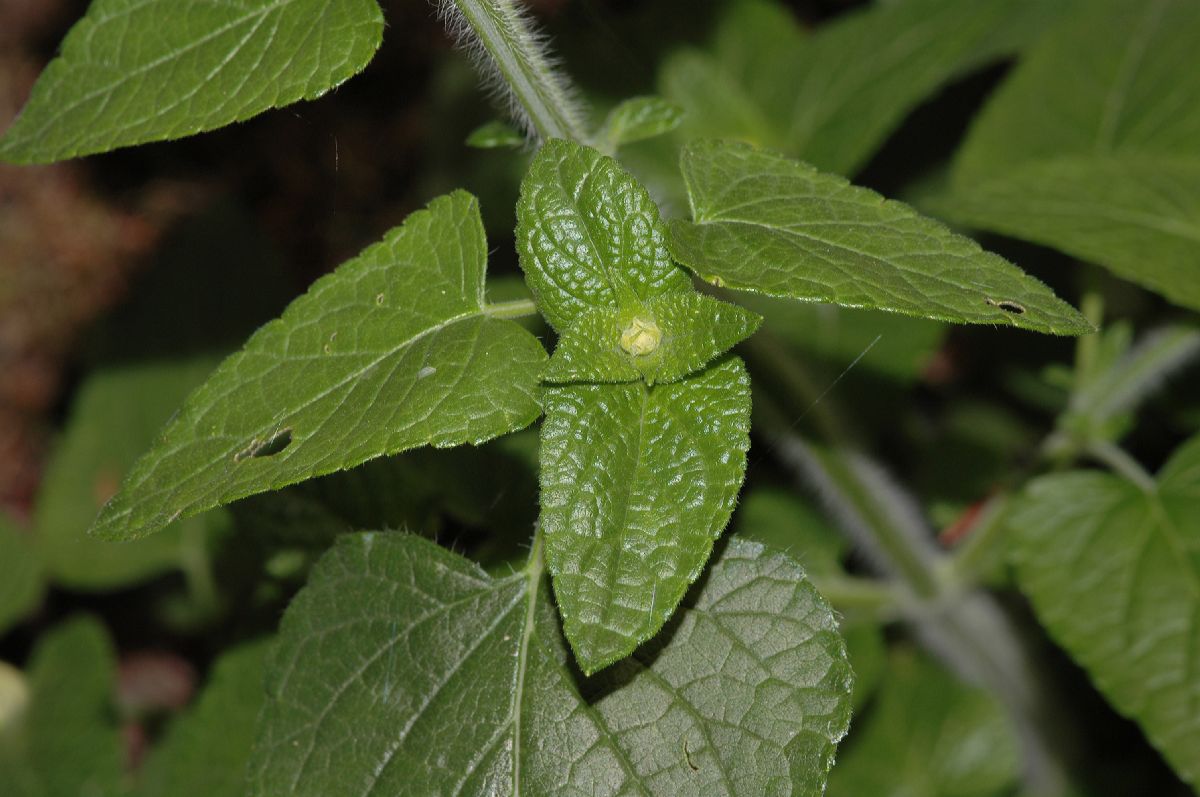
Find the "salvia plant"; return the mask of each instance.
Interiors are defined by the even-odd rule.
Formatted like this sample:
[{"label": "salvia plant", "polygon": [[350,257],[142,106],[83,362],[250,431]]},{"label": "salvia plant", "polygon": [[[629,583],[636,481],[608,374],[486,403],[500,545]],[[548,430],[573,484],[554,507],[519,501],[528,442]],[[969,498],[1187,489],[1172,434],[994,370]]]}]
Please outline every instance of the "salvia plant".
[{"label": "salvia plant", "polygon": [[[1200,436],[1200,404],[1186,368],[1200,343],[1200,4],[1193,0],[909,0],[875,3],[805,29],[792,10],[769,0],[738,0],[666,15],[701,14],[710,27],[687,47],[662,48],[655,93],[617,99],[577,86],[517,0],[444,0],[434,8],[505,116],[476,129],[465,143],[521,170],[513,238],[523,282],[503,273],[508,237],[488,242],[479,199],[462,189],[439,195],[313,285],[229,355],[124,364],[89,374],[77,388],[28,530],[0,525],[0,622],[33,649],[0,666],[0,795],[98,795],[930,795],[1186,794],[1200,782]],[[0,157],[13,164],[41,164],[201,133],[327,93],[367,67],[389,28],[376,0],[92,0],[0,141]],[[202,692],[178,717],[140,725],[150,752],[131,759],[128,718],[113,710],[120,620],[107,611],[46,621],[46,588],[77,595],[118,590],[182,569],[189,588],[164,610],[176,629],[208,629]],[[941,165],[895,179],[876,168],[899,137],[940,129]],[[980,398],[939,403],[934,373],[964,349],[989,386]],[[957,144],[946,136],[937,97],[950,84],[985,97]],[[114,468],[114,493],[95,518],[89,492],[101,467]],[[1026,259],[1083,309],[1078,310],[1011,260]],[[850,182],[865,171],[905,202]],[[506,492],[525,472],[535,486],[513,503]]]}]

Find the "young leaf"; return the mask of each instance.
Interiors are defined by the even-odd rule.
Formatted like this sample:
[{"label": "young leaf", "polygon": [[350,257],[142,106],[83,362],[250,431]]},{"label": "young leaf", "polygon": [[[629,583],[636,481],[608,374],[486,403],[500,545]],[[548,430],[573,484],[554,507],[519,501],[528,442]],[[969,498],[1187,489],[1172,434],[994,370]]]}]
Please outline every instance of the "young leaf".
[{"label": "young leaf", "polygon": [[1200,273],[1194,253],[1200,235],[1200,48],[1200,6],[1191,0],[1098,0],[1083,5],[1030,52],[978,117],[956,160],[952,193],[935,207],[954,220],[1049,245],[1099,264],[1182,305],[1200,310]]},{"label": "young leaf", "polygon": [[209,682],[193,708],[172,723],[162,743],[155,748],[143,769],[140,797],[243,797],[246,786],[246,766],[254,740],[255,721],[265,700],[263,677],[268,644],[260,641],[232,649],[222,655],[213,666]]},{"label": "young leaf", "polygon": [[828,797],[989,797],[1010,793],[1020,774],[1019,741],[1007,716],[994,697],[984,691],[967,686],[936,665],[908,650],[892,656],[878,695],[861,721],[856,717],[854,738],[831,775]]},{"label": "young leaf", "polygon": [[78,390],[66,428],[47,465],[35,509],[35,539],[52,581],[74,590],[101,591],[123,588],[180,568],[189,556],[229,522],[221,511],[171,522],[162,534],[124,546],[89,538],[86,533],[100,508],[112,496],[133,464],[154,442],[161,427],[177,409],[189,392],[203,382],[215,363],[210,357],[101,368],[87,377]]},{"label": "young leaf", "polygon": [[456,192],[433,201],[380,242],[318,282],[277,320],[265,325],[190,397],[178,417],[168,425],[154,448],[140,460],[118,494],[102,511],[92,531],[102,537],[128,539],[143,536],[179,518],[253,494],[353,466],[372,458],[423,445],[446,446],[483,441],[530,424],[541,412],[536,389],[547,356],[535,337],[514,322],[490,317],[483,290],[487,249],[477,203],[468,193]]},{"label": "young leaf", "polygon": [[1194,653],[1200,646],[1200,438],[1194,438],[1177,452],[1159,474],[1156,488],[1147,492],[1119,477],[1087,470],[1041,477],[1028,488],[1010,524],[1016,533],[1013,552],[1019,583],[1052,636],[1084,666],[1098,687],[1119,711],[1135,719],[1184,780],[1200,785],[1200,692],[1200,661]]},{"label": "young leaf", "polygon": [[831,612],[791,560],[748,543],[731,541],[668,634],[603,676],[582,679],[570,665],[536,547],[527,569],[504,578],[491,579],[474,564],[423,539],[395,533],[344,536],[315,568],[309,584],[288,609],[268,671],[268,702],[262,714],[251,769],[251,796],[407,794],[757,795],[768,794],[821,795],[836,744],[848,725],[851,676]]},{"label": "young leaf", "polygon": [[524,136],[508,124],[498,120],[492,120],[477,128],[471,132],[466,140],[466,144],[471,147],[482,149],[513,148],[522,146],[525,142]]},{"label": "young leaf", "polygon": [[673,220],[670,225],[672,249],[677,259],[714,284],[776,296],[887,310],[952,322],[1006,324],[1054,334],[1081,334],[1091,330],[1091,324],[1041,283],[998,256],[906,206],[782,156],[739,143],[704,141],[687,146],[680,161],[695,221]]},{"label": "young leaf", "polygon": [[94,618],[77,618],[60,625],[42,638],[34,652],[28,672],[29,704],[14,725],[0,728],[0,793],[8,797],[48,797],[52,795],[95,795],[109,797],[122,794],[122,741],[114,720],[112,698],[115,685],[115,656],[104,629]]},{"label": "young leaf", "polygon": [[544,377],[547,382],[624,382],[644,378],[648,384],[676,381],[696,371],[754,333],[761,319],[757,315],[738,306],[696,293],[673,294],[650,300],[638,311],[622,312],[612,308],[599,308],[587,311],[562,333]]},{"label": "young leaf", "polygon": [[22,163],[49,162],[141,143],[181,137],[250,118],[260,112],[324,94],[364,68],[381,42],[383,17],[375,0],[247,0],[235,3],[192,3],[182,7],[177,0],[95,0],[61,45],[60,53],[36,82],[28,104],[0,142],[0,159]]},{"label": "young leaf", "polygon": [[615,150],[622,145],[639,141],[665,134],[678,126],[682,119],[683,111],[675,104],[658,97],[646,96],[632,98],[619,104],[608,114],[601,133],[602,139],[607,143],[611,150]]},{"label": "young leaf", "polygon": [[644,188],[614,160],[587,147],[561,140],[549,140],[538,153],[523,182],[518,207],[517,241],[521,265],[540,309],[554,328],[562,330],[588,309],[599,308],[631,309],[649,298],[692,289],[687,275],[671,262],[658,209]]},{"label": "young leaf", "polygon": [[744,474],[750,418],[749,380],[739,359],[730,358],[680,382],[650,387],[641,382],[614,385],[581,384],[547,388],[541,459],[541,529],[545,536],[546,555],[567,638],[583,671],[588,674],[624,657],[659,631],[706,563],[715,540],[729,520]]},{"label": "young leaf", "polygon": [[9,521],[0,512],[0,639],[4,636],[9,626],[25,617],[40,602],[44,589],[43,565],[28,535]]}]

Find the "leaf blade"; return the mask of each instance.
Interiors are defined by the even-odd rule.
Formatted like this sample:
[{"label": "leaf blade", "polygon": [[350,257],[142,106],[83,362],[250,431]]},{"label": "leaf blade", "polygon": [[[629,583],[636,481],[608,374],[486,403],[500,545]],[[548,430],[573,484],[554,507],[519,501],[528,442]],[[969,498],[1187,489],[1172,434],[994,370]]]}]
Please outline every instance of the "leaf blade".
[{"label": "leaf blade", "polygon": [[384,22],[376,0],[252,0],[234,5],[214,4],[194,5],[184,14],[173,0],[97,0],[62,43],[61,53],[40,77],[25,109],[0,141],[0,158],[19,163],[40,163],[106,151],[118,147],[178,137],[218,127],[303,99],[315,99],[362,70],[380,44]]},{"label": "leaf blade", "polygon": [[[675,634],[613,676],[583,681],[571,670],[541,567],[493,580],[468,561],[406,534],[347,535],[317,566],[309,585],[287,612],[269,671],[269,697],[252,768],[252,795],[342,794],[359,797],[369,792],[675,795],[685,793],[763,794],[769,787],[812,797],[820,794],[836,742],[848,723],[849,674],[832,615],[793,563],[751,544],[733,542],[682,616]],[[357,729],[355,749],[340,751],[334,729],[349,719]],[[731,719],[734,705],[744,697],[752,702],[744,725]],[[645,733],[648,718],[674,729],[671,738]],[[732,658],[701,655],[704,650],[730,650]],[[289,736],[291,718],[301,719],[301,732]],[[755,744],[757,756],[745,756],[743,744]],[[376,710],[363,714],[358,709],[372,702]]]},{"label": "leaf blade", "polygon": [[140,460],[115,498],[106,505],[91,532],[102,537],[127,539],[143,536],[179,516],[358,464],[369,459],[423,445],[475,444],[530,424],[541,412],[536,388],[547,355],[534,336],[515,323],[489,317],[483,292],[486,246],[476,200],[463,191],[434,200],[379,243],[319,282],[277,319],[261,329],[193,394],[151,451]]},{"label": "leaf blade", "polygon": [[706,563],[715,540],[729,520],[742,481],[749,442],[749,380],[739,359],[729,358],[686,380],[648,388],[642,383],[615,385],[578,384],[547,389],[541,460],[542,510],[540,524],[545,535],[547,560],[568,639],[584,672],[593,672],[625,656],[660,630]]},{"label": "leaf blade", "polygon": [[1173,456],[1158,476],[1156,490],[1147,493],[1120,478],[1102,473],[1081,471],[1042,477],[1028,487],[1010,524],[1016,533],[1012,555],[1020,584],[1048,631],[1078,660],[1117,710],[1137,720],[1147,735],[1185,781],[1200,783],[1200,726],[1196,719],[1200,671],[1192,652],[1200,641],[1200,439],[1195,437]]},{"label": "leaf blade", "polygon": [[706,140],[686,147],[681,162],[691,201],[694,221],[673,220],[669,228],[674,257],[713,284],[777,296],[880,309],[952,322],[1005,324],[1055,334],[1081,334],[1092,330],[1087,321],[1039,282],[1006,261],[903,205],[787,158],[742,144]]}]

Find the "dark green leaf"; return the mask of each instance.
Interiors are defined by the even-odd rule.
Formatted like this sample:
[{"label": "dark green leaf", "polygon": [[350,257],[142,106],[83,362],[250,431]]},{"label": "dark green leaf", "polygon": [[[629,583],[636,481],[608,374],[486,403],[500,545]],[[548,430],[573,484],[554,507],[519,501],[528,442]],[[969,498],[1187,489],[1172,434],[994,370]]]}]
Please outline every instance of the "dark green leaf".
[{"label": "dark green leaf", "polygon": [[1083,471],[1046,476],[1032,483],[1010,523],[1016,534],[1013,554],[1020,583],[1047,629],[1087,670],[1098,687],[1119,711],[1137,720],[1149,738],[1187,782],[1200,785],[1200,692],[1200,661],[1194,653],[1200,648],[1200,438],[1194,438],[1177,452],[1159,474],[1156,487],[1148,492],[1114,475]]},{"label": "dark green leaf", "polygon": [[251,776],[251,795],[362,797],[369,794],[608,795],[821,795],[834,750],[848,723],[849,670],[831,613],[791,561],[748,543],[731,542],[666,635],[602,676],[584,680],[571,668],[536,550],[527,569],[502,579],[490,578],[472,563],[417,537],[366,533],[344,538],[318,565],[308,586],[287,611],[268,673],[269,700],[261,717]]},{"label": "dark green leaf", "polygon": [[235,3],[191,3],[182,8],[179,0],[96,0],[60,46],[60,54],[38,79],[28,104],[0,142],[0,158],[14,162],[48,162],[146,142],[176,138],[247,119],[263,111],[324,94],[364,68],[381,42],[383,17],[375,0],[241,0]]},{"label": "dark green leaf", "polygon": [[263,327],[189,398],[180,415],[163,432],[156,446],[140,460],[116,497],[103,510],[93,531],[106,538],[141,537],[172,521],[236,499],[353,466],[375,457],[423,445],[446,446],[480,442],[530,424],[540,412],[537,390],[546,355],[538,341],[515,322],[491,318],[483,292],[486,246],[476,200],[462,191],[435,200],[378,243],[316,284],[278,319]]},{"label": "dark green leaf", "polygon": [[742,144],[706,141],[685,148],[681,165],[692,205],[693,223],[675,219],[671,224],[672,248],[677,259],[714,284],[784,297],[887,310],[953,322],[1005,324],[1056,334],[1080,334],[1092,330],[1087,321],[1046,287],[1011,264],[904,205],[793,160]]},{"label": "dark green leaf", "polygon": [[641,382],[622,384],[582,384],[547,388],[541,459],[541,527],[546,539],[546,555],[567,638],[583,671],[591,673],[625,656],[660,630],[707,561],[714,541],[728,521],[744,475],[750,416],[749,380],[740,361],[730,358],[684,381],[650,387]]},{"label": "dark green leaf", "polygon": [[552,139],[538,152],[523,183],[518,208],[517,241],[521,264],[540,310],[556,329],[562,330],[587,310],[597,308],[629,309],[655,296],[691,290],[688,276],[671,262],[658,209],[644,188],[614,160],[582,145]]},{"label": "dark green leaf", "polygon": [[1194,253],[1200,237],[1200,47],[1200,6],[1192,0],[1098,0],[1085,4],[1031,52],[978,117],[956,161],[952,193],[933,207],[957,221],[1045,244],[1099,264],[1182,305],[1200,310],[1200,270]]},{"label": "dark green leaf", "polygon": [[758,316],[738,306],[695,293],[672,294],[649,300],[637,311],[623,311],[612,308],[598,308],[584,312],[562,333],[544,377],[548,382],[624,382],[644,378],[648,384],[676,381],[696,371],[753,333],[761,322]]},{"label": "dark green leaf", "polygon": [[1020,47],[1037,36],[1071,4],[1054,0],[910,0],[880,4],[822,25],[813,35],[805,35],[784,10],[762,3],[737,3],[720,25],[715,55],[687,51],[667,60],[659,79],[662,92],[687,110],[684,128],[689,137],[714,136],[739,139],[780,150],[813,163],[821,169],[848,175],[856,172],[912,109],[946,83]]},{"label": "dark green leaf", "polygon": [[193,707],[170,726],[165,737],[149,758],[143,770],[140,797],[243,797],[246,787],[246,767],[254,740],[255,721],[264,702],[264,665],[269,645],[265,642],[257,642],[229,650],[214,663],[208,684]]}]

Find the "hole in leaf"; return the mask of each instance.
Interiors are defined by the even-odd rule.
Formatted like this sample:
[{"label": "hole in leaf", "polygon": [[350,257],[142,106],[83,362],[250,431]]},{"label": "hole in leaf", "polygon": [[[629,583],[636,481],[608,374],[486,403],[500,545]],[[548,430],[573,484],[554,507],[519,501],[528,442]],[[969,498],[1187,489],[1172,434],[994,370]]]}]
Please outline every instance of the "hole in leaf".
[{"label": "hole in leaf", "polygon": [[290,428],[284,428],[265,440],[253,440],[246,448],[234,455],[234,461],[238,462],[251,458],[261,458],[273,456],[281,452],[292,443],[292,433]]},{"label": "hole in leaf", "polygon": [[1004,311],[1018,315],[1023,315],[1026,311],[1024,306],[1016,302],[1005,300],[996,301],[990,298],[986,300],[989,305],[994,306]]}]

